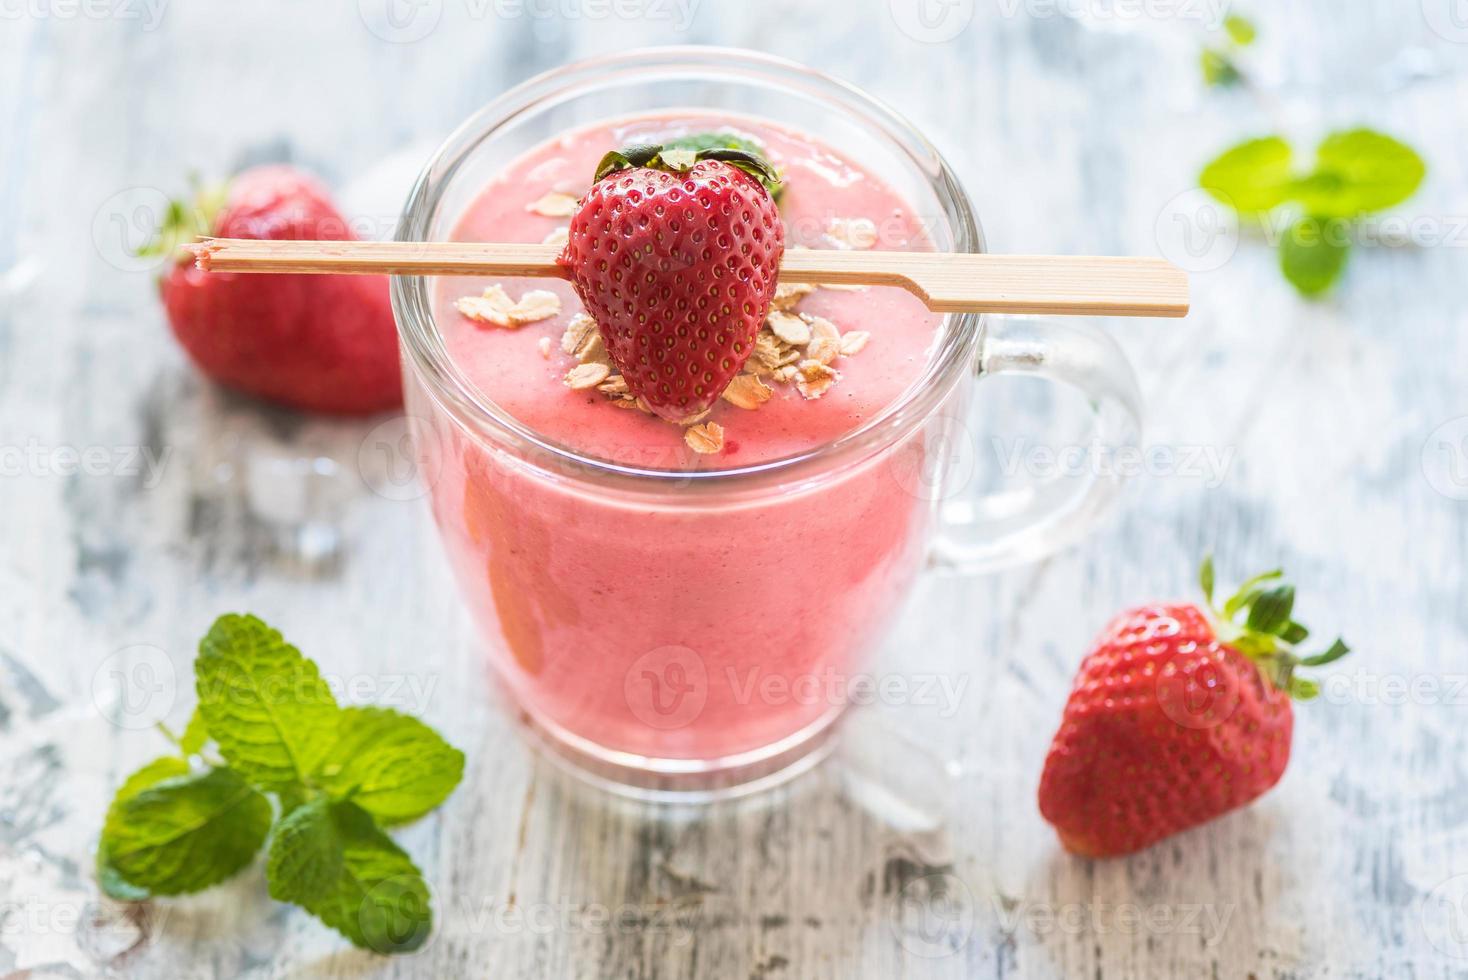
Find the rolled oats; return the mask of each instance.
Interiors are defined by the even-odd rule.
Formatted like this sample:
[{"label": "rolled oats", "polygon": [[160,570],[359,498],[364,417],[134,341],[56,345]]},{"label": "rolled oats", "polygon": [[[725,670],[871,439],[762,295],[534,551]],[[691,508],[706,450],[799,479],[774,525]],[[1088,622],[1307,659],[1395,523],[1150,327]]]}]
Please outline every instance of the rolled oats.
[{"label": "rolled oats", "polygon": [[724,443],[724,429],[718,423],[709,422],[688,427],[684,433],[684,441],[694,452],[702,454],[716,454],[722,451]]},{"label": "rolled oats", "polygon": [[540,198],[526,206],[526,211],[548,217],[570,217],[576,212],[578,205],[578,198],[562,191],[551,190]]},{"label": "rolled oats", "polygon": [[742,374],[735,377],[722,393],[723,399],[742,409],[756,410],[772,396],[773,392],[760,378],[751,374]]},{"label": "rolled oats", "polygon": [[607,379],[610,373],[610,369],[607,365],[599,363],[588,363],[579,365],[567,373],[564,380],[565,384],[573,390],[581,390],[595,387]]}]

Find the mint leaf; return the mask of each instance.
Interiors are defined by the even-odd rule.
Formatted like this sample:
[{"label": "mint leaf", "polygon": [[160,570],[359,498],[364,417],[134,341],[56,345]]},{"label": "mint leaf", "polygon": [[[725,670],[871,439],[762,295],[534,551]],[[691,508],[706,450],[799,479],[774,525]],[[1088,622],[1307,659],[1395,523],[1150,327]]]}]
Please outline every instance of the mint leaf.
[{"label": "mint leaf", "polygon": [[167,778],[122,801],[108,817],[103,833],[103,846],[111,866],[127,883],[163,896],[193,892],[225,880],[249,864],[269,830],[272,813],[268,800],[230,769],[212,769],[204,773]]},{"label": "mint leaf", "polygon": [[409,952],[422,946],[431,929],[432,919],[428,886],[407,854],[379,829],[367,812],[351,803],[334,803],[326,811],[329,827],[341,849],[342,863],[336,878],[314,896],[298,899],[300,904],[357,946],[381,953]]},{"label": "mint leaf", "polygon": [[1385,134],[1364,128],[1330,134],[1317,149],[1316,171],[1298,182],[1293,195],[1310,215],[1329,218],[1353,218],[1365,213],[1386,209],[1404,201],[1416,191],[1426,173],[1425,163],[1413,149]]},{"label": "mint leaf", "polygon": [[195,667],[200,709],[209,731],[231,767],[260,788],[272,789],[305,782],[335,741],[339,710],[316,665],[283,640],[282,635],[254,616],[221,615],[202,641]]},{"label": "mint leaf", "polygon": [[[131,774],[117,790],[107,812],[106,822],[112,821],[125,802],[152,786],[169,779],[189,774],[189,765],[177,756],[164,756],[150,762]],[[111,897],[124,901],[141,901],[150,897],[150,892],[127,881],[111,862],[107,837],[105,833],[99,841],[96,859],[97,877],[102,890]]]},{"label": "mint leaf", "polygon": [[383,708],[347,708],[342,713],[338,739],[321,767],[320,784],[337,799],[349,799],[384,823],[400,823],[416,819],[441,804],[460,781],[464,764],[463,753],[449,745],[439,734],[416,718]]},{"label": "mint leaf", "polygon": [[343,847],[331,818],[329,801],[323,797],[292,810],[276,827],[268,854],[267,869],[270,896],[278,900],[300,903],[321,899],[331,891],[340,877],[344,866]]},{"label": "mint leaf", "polygon": [[179,741],[179,746],[184,755],[194,755],[200,752],[210,738],[200,709],[197,705]]},{"label": "mint leaf", "polygon": [[1242,143],[1223,153],[1205,167],[1200,176],[1200,185],[1217,199],[1242,213],[1249,214],[1268,211],[1286,200],[1292,187],[1291,172],[1292,153],[1288,144],[1280,137],[1272,136]]},{"label": "mint leaf", "polygon": [[1253,43],[1257,36],[1257,29],[1251,20],[1239,14],[1229,14],[1224,21],[1225,30],[1234,44],[1241,47],[1245,47]]},{"label": "mint leaf", "polygon": [[1283,274],[1301,294],[1311,298],[1322,294],[1338,279],[1344,269],[1350,250],[1350,244],[1338,222],[1307,217],[1299,221],[1289,230],[1280,245],[1280,263]]}]

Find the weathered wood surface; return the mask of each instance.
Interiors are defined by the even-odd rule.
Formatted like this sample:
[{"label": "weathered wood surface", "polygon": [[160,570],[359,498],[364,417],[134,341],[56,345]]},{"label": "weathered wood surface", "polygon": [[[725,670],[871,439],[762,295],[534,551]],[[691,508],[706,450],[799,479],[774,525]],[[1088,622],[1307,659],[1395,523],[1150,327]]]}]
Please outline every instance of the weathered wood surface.
[{"label": "weathered wood surface", "polygon": [[[1468,317],[1463,300],[1468,187],[1462,108],[1468,101],[1468,28],[1455,29],[1448,0],[1261,4],[1256,71],[1273,104],[1271,120],[1248,94],[1202,92],[1195,55],[1200,4],[1143,5],[1161,17],[1074,19],[1043,3],[934,3],[952,19],[913,30],[898,0],[822,4],[426,2],[433,30],[410,18],[391,44],[374,34],[384,3],[69,3],[6,4],[0,37],[0,500],[0,976],[744,976],[1431,977],[1468,975],[1468,768],[1464,765],[1468,636],[1468,455],[1446,449],[1468,434]],[[394,151],[428,148],[473,108],[531,72],[598,51],[664,42],[744,44],[799,58],[856,81],[916,119],[958,167],[997,247],[1011,251],[1156,254],[1157,230],[1205,157],[1232,139],[1282,125],[1308,139],[1331,125],[1374,122],[1422,147],[1433,170],[1406,213],[1437,227],[1436,242],[1358,253],[1343,290],[1323,304],[1298,302],[1256,242],[1194,279],[1195,309],[1188,321],[1113,322],[1151,402],[1150,444],[1176,454],[1132,483],[1118,517],[1081,547],[1039,565],[988,578],[925,581],[887,646],[881,670],[961,685],[956,703],[871,709],[858,719],[870,737],[800,782],[757,801],[676,815],[613,802],[582,789],[528,751],[497,702],[420,501],[402,500],[374,447],[399,432],[268,412],[202,384],[165,333],[151,274],[121,258],[142,192],[262,159],[291,158],[343,183]],[[145,722],[186,718],[192,644],[216,612],[251,609],[280,626],[355,698],[421,711],[470,753],[466,781],[445,809],[400,835],[432,879],[441,925],[426,951],[390,961],[354,952],[308,916],[268,901],[258,872],[216,892],[125,918],[95,902],[89,856],[110,786],[159,748]],[[1194,558],[1211,545],[1234,574],[1282,562],[1298,577],[1309,622],[1337,627],[1358,647],[1321,703],[1299,711],[1293,765],[1280,786],[1258,805],[1129,860],[1094,865],[1064,857],[1034,808],[1037,774],[1073,668],[1092,632],[1125,602],[1186,592]],[[1030,385],[993,383],[985,397],[1006,443],[979,442],[990,469],[1053,404]],[[118,671],[131,681],[121,720],[109,694]]]}]

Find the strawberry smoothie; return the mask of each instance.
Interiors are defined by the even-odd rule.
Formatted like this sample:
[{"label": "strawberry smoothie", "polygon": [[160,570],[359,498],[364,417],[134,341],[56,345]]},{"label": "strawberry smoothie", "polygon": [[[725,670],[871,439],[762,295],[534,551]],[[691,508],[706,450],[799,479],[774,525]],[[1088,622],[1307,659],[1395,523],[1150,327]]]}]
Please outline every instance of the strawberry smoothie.
[{"label": "strawberry smoothie", "polygon": [[[523,707],[557,736],[592,753],[719,764],[798,741],[834,718],[920,565],[930,505],[898,481],[892,447],[795,485],[735,493],[676,478],[677,472],[748,467],[811,451],[874,420],[921,376],[943,321],[897,289],[782,288],[744,380],[746,398],[731,389],[705,420],[721,430],[722,445],[699,447],[680,427],[641,410],[603,371],[569,282],[443,278],[430,282],[435,318],[450,357],[483,395],[547,443],[625,466],[666,471],[673,477],[640,492],[613,491],[551,452],[533,460],[488,444],[449,423],[409,372],[409,404],[414,416],[439,419],[441,458],[431,489],[434,513],[468,602],[489,639],[497,668]],[[628,119],[571,133],[507,163],[467,207],[451,233],[454,240],[556,241],[603,154],[610,149],[701,132],[735,133],[758,143],[785,178],[779,205],[788,247],[929,249],[912,207],[854,159],[802,136],[749,118],[666,115]],[[498,326],[499,314],[476,315],[482,295],[500,308],[515,302],[523,325]],[[569,385],[579,369],[594,385]]]}]

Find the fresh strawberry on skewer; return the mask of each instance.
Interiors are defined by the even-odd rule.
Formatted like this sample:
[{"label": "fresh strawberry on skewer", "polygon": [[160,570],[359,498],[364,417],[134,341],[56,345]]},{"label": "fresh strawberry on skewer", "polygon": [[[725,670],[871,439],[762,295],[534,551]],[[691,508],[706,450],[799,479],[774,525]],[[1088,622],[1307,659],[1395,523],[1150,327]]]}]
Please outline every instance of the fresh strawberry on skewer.
[{"label": "fresh strawberry on skewer", "polygon": [[769,188],[779,176],[763,158],[745,150],[717,147],[697,150],[641,144],[605,155],[597,169],[594,183],[570,221],[568,241],[560,259],[586,309],[599,326],[607,350],[634,395],[659,416],[678,423],[691,422],[709,409],[748,359],[774,293],[785,238],[778,210]]},{"label": "fresh strawberry on skewer", "polygon": [[1064,848],[1081,856],[1104,857],[1130,853],[1253,801],[1281,779],[1289,759],[1293,719],[1291,699],[1308,700],[1320,693],[1317,684],[1296,674],[1296,668],[1328,664],[1349,652],[1339,638],[1323,654],[1300,656],[1294,647],[1308,636],[1306,628],[1291,618],[1295,590],[1274,571],[1249,579],[1220,608],[1213,605],[1214,569],[1208,558],[1199,576],[1209,610],[1190,604],[1149,605],[1122,612],[1102,633],[1080,667],[1045,764],[1039,792],[1040,813],[1056,828]]}]

